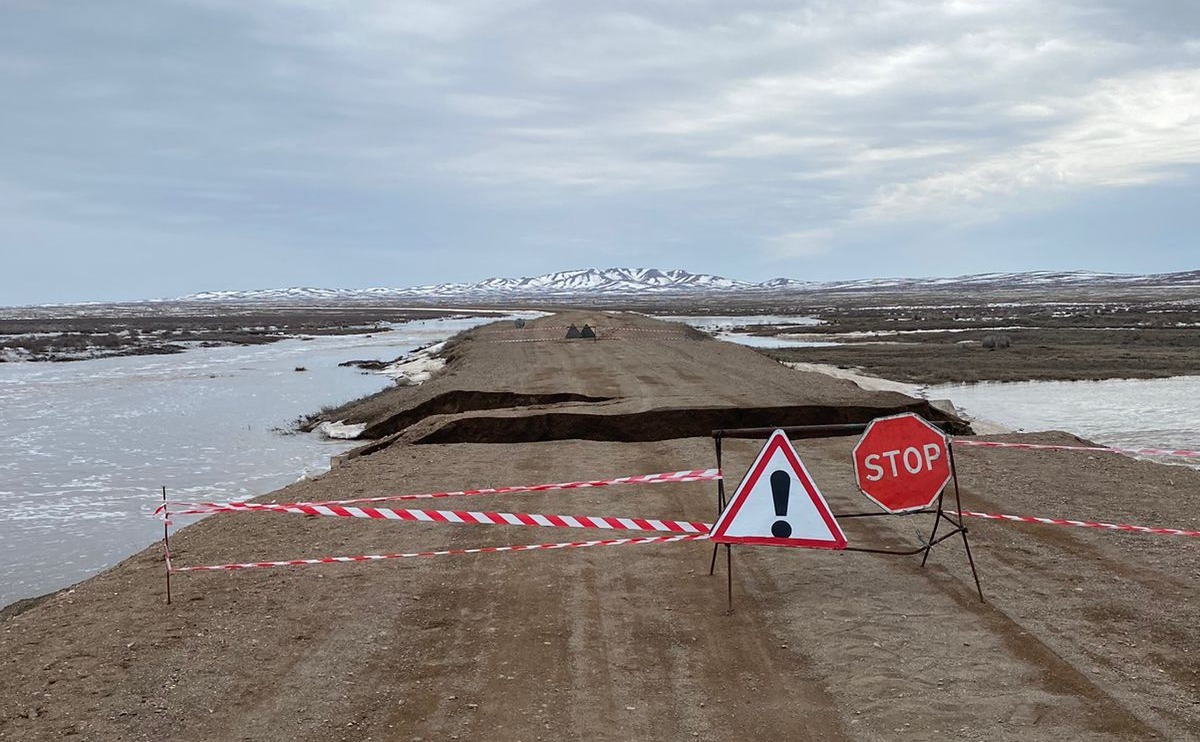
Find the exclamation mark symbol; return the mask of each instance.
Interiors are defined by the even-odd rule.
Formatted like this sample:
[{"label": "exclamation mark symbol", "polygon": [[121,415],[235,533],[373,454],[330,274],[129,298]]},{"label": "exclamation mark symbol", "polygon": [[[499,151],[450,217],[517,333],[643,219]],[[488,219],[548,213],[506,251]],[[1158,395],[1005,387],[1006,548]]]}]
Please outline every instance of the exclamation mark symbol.
[{"label": "exclamation mark symbol", "polygon": [[772,473],[770,478],[775,514],[780,520],[775,521],[771,528],[772,535],[777,538],[789,538],[792,532],[792,528],[786,520],[781,520],[787,516],[791,477],[786,470],[779,470]]}]

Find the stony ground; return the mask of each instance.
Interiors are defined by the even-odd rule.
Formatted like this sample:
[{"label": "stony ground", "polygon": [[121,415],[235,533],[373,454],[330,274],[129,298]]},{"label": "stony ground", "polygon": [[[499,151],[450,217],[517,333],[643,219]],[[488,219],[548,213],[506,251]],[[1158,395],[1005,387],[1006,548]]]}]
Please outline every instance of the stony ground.
[{"label": "stony ground", "polygon": [[978,297],[941,297],[935,305],[895,305],[896,299],[828,307],[809,307],[808,312],[826,322],[818,327],[791,328],[765,327],[756,330],[764,335],[801,331],[810,342],[833,342],[837,345],[769,350],[768,355],[784,361],[832,364],[864,370],[871,374],[899,381],[928,384],[988,381],[1059,380],[1126,378],[1157,378],[1200,373],[1200,297],[1092,297],[1071,302],[1015,301],[997,302]]},{"label": "stony ground", "polygon": [[100,305],[93,307],[0,308],[0,361],[74,361],[117,356],[174,354],[196,346],[259,345],[296,337],[387,332],[389,324],[452,315],[450,311],[379,306],[363,307],[211,304],[150,303],[137,305]]}]

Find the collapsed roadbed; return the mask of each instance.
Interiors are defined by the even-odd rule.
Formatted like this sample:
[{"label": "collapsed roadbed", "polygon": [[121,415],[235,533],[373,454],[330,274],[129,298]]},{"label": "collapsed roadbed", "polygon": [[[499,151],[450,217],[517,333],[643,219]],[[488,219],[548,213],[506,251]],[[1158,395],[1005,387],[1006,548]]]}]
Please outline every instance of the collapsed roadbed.
[{"label": "collapsed roadbed", "polygon": [[[397,386],[361,401],[349,403],[313,420],[361,427],[358,438],[419,443],[508,443],[559,440],[650,441],[703,436],[718,428],[862,423],[883,415],[910,411],[947,424],[952,433],[971,432],[967,423],[924,400],[888,392],[869,391],[822,374],[795,372],[744,347],[714,341],[688,327],[630,314],[573,312],[542,318],[517,329],[509,325],[491,325],[467,331],[447,344],[445,371],[419,386]],[[597,340],[566,339],[563,326],[596,326]],[[364,452],[379,451],[385,446],[370,444]],[[714,378],[728,381],[715,389],[711,383]]]}]

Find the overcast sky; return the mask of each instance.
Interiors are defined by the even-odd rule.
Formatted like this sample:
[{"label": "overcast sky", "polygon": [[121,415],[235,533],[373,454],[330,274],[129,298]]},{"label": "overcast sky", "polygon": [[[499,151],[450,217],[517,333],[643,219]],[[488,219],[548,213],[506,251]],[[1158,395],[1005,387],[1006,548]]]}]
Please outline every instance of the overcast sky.
[{"label": "overcast sky", "polygon": [[605,2],[336,0],[0,0],[0,304],[173,296],[200,290],[291,286],[404,286],[595,266],[679,267],[753,281],[782,276],[814,280],[1045,269],[1157,272],[1200,268],[1200,4],[1193,0],[763,1],[609,0]]}]

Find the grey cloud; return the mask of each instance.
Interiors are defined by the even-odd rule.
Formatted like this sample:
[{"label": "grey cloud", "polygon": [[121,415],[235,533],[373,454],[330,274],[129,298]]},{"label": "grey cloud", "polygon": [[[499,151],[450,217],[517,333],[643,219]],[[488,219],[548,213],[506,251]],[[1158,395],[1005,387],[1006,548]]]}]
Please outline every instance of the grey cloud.
[{"label": "grey cloud", "polygon": [[[13,103],[0,123],[7,156],[0,160],[0,191],[12,195],[0,210],[0,251],[51,240],[59,255],[143,245],[143,272],[170,272],[175,264],[152,245],[207,245],[212,268],[196,275],[197,289],[277,283],[269,273],[235,274],[240,255],[298,250],[318,282],[341,251],[386,255],[405,271],[392,282],[434,282],[515,270],[502,254],[522,254],[524,274],[574,265],[555,245],[587,246],[586,263],[631,255],[749,278],[779,273],[852,276],[888,225],[916,239],[942,240],[959,227],[998,241],[1029,213],[1070,202],[1083,209],[1100,189],[1151,189],[1193,182],[1196,174],[1200,23],[1194,3],[878,0],[859,2],[617,2],[594,5],[513,0],[456,2],[163,0],[13,4],[0,28],[0,94]],[[1045,258],[1059,267],[1079,259],[1068,239]],[[960,268],[995,268],[997,257],[977,254]],[[1163,247],[1162,264],[1183,260],[1178,249]],[[377,272],[364,267],[361,282],[379,283]],[[909,270],[900,260],[877,270]]]}]

